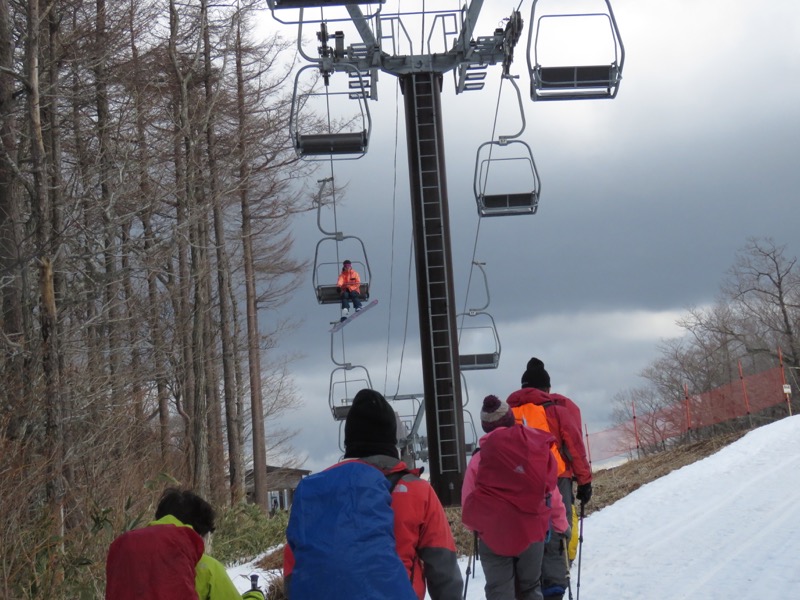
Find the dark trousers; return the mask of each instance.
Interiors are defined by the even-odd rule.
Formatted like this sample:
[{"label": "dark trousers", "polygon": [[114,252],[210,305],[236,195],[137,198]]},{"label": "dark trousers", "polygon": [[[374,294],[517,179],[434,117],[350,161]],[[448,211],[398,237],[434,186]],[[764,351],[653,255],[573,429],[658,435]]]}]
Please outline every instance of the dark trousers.
[{"label": "dark trousers", "polygon": [[508,557],[495,554],[483,541],[479,539],[479,555],[485,578],[485,600],[542,600],[540,581],[544,542],[533,543],[519,555],[515,557]]},{"label": "dark trousers", "polygon": [[344,309],[349,309],[350,305],[349,301],[352,300],[354,309],[360,309],[362,305],[359,296],[358,292],[348,290],[344,290],[341,295],[341,307]]},{"label": "dark trousers", "polygon": [[[569,585],[569,572],[567,548],[568,540],[565,540],[564,536],[551,530],[550,540],[545,544],[542,566],[542,589],[545,599],[556,600],[562,598]],[[567,522],[571,523],[573,499],[572,494],[572,482],[570,478],[558,478],[558,487],[565,505]]]}]

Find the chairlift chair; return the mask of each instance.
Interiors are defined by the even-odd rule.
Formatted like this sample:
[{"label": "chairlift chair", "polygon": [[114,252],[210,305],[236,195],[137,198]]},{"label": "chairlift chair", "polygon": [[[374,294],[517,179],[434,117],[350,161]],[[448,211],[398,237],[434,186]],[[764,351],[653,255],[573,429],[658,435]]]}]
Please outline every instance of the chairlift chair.
[{"label": "chairlift chair", "polygon": [[[531,98],[535,101],[615,98],[622,76],[625,53],[615,18],[609,0],[602,0],[606,10],[602,12],[584,12],[540,14],[537,10],[538,0],[532,2],[531,23],[536,25],[530,29],[528,41],[528,64],[531,80]],[[608,25],[607,47],[614,49],[607,58],[607,62],[595,62],[593,58],[579,63],[542,65],[540,61],[540,37],[542,26],[554,28],[555,23],[568,23],[576,26],[571,29],[577,32],[577,26],[598,21]]]},{"label": "chairlift chair", "polygon": [[[362,278],[359,296],[361,300],[369,300],[371,275],[365,247],[362,240],[355,236],[345,236],[340,234],[333,237],[326,237],[318,241],[315,252],[314,267],[312,274],[312,282],[318,302],[322,304],[336,304],[342,302],[336,284],[342,263],[333,261],[320,262],[320,247],[323,242],[328,241],[340,242],[349,239],[355,239],[360,245],[364,262],[351,258],[353,267]],[[321,279],[320,272],[332,274],[325,279]]]},{"label": "chairlift chair", "polygon": [[[344,421],[350,409],[355,395],[358,390],[366,388],[373,389],[367,368],[363,366],[348,364],[334,368],[330,375],[329,386],[329,406],[335,421]],[[355,372],[355,377],[348,378],[346,373]]]},{"label": "chairlift chair", "polygon": [[386,0],[267,0],[267,4],[271,10],[292,8],[296,9],[301,8],[323,8],[333,6],[343,6],[349,4],[383,4]]},{"label": "chairlift chair", "polygon": [[465,439],[465,448],[467,455],[471,455],[475,451],[478,446],[478,442],[479,438],[472,415],[467,409],[463,409],[464,420],[465,438],[467,437],[466,432],[471,432],[472,440],[471,442]]},{"label": "chairlift chair", "polygon": [[501,136],[497,139],[481,144],[477,151],[473,185],[479,216],[498,216],[536,214],[540,191],[540,180],[530,146],[520,138],[525,129],[526,123],[521,94],[515,77],[505,73],[502,80],[508,80],[515,90],[521,119],[521,128],[516,134]]},{"label": "chairlift chair", "polygon": [[[366,79],[368,76],[360,72],[355,66],[345,63],[337,63],[334,68],[348,72],[351,79],[348,89],[343,91],[330,91],[328,78],[335,75],[335,71],[324,71],[319,64],[307,65],[299,69],[296,75],[290,113],[290,133],[296,152],[301,158],[310,160],[345,159],[358,159],[366,153],[371,129],[371,118],[367,102],[368,95]],[[353,130],[336,132],[326,131],[306,131],[307,120],[303,118],[303,109],[310,98],[319,96],[338,97],[344,95],[358,102],[359,110],[353,117],[357,124]],[[299,88],[302,74],[311,69],[322,71],[325,81],[324,90],[310,92],[301,94]]]},{"label": "chairlift chair", "polygon": [[[479,146],[476,157],[474,189],[478,212],[481,217],[527,215],[531,215],[537,212],[541,184],[530,146],[522,140],[487,141]],[[513,185],[526,186],[522,191],[509,191],[505,189],[510,178],[499,174],[501,169],[513,168],[515,176]],[[517,177],[525,177],[524,184],[516,183]]]},{"label": "chairlift chair", "polygon": [[373,5],[363,17],[370,19],[375,17],[386,0],[267,0],[267,6],[270,10],[274,19],[280,23],[288,25],[299,25],[311,23],[331,22],[351,20],[345,9],[348,5]]},{"label": "chairlift chair", "polygon": [[497,368],[499,363],[501,348],[496,326],[493,317],[485,311],[490,302],[490,293],[487,275],[482,262],[473,261],[473,265],[477,266],[481,272],[486,290],[486,302],[482,307],[469,309],[466,313],[461,313],[456,317],[462,319],[478,317],[483,323],[476,326],[460,326],[459,331],[459,347],[468,345],[472,340],[465,342],[464,337],[465,331],[468,337],[477,333],[482,344],[484,338],[489,338],[493,341],[491,351],[476,353],[459,353],[459,365],[461,371]]},{"label": "chairlift chair", "polygon": [[459,366],[462,371],[489,369],[497,368],[499,364],[500,354],[500,342],[493,317],[488,313],[481,311],[470,311],[467,313],[461,313],[456,318],[463,317],[471,318],[480,317],[484,322],[484,324],[477,326],[462,327],[459,336],[459,345],[461,345],[461,339],[465,332],[469,335],[477,334],[482,338],[489,337],[493,342],[493,346],[490,351],[486,352],[470,353],[459,353]]}]

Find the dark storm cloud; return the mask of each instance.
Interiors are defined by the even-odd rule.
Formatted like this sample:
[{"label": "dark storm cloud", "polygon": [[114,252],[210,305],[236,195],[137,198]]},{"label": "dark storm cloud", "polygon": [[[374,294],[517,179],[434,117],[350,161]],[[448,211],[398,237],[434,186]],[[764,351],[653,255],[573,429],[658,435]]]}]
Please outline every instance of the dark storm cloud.
[{"label": "dark storm cloud", "polygon": [[[619,96],[613,101],[533,104],[525,95],[524,55],[518,56],[514,71],[520,75],[527,121],[524,138],[532,147],[542,181],[542,195],[538,215],[478,220],[472,187],[477,147],[492,136],[499,73],[483,92],[454,96],[450,77],[445,75],[444,124],[457,308],[481,306],[486,298],[480,274],[469,269],[472,257],[485,262],[490,284],[490,306],[503,346],[500,369],[467,375],[472,412],[486,393],[508,394],[518,385],[521,366],[534,354],[545,360],[558,389],[580,401],[590,427],[607,425],[614,393],[641,384],[637,373],[657,354],[658,339],[679,333],[668,325],[688,306],[712,302],[727,269],[748,236],[770,236],[800,255],[797,202],[800,167],[800,79],[800,55],[796,43],[800,21],[800,4],[771,0],[763,3],[617,0],[613,4],[628,54]],[[402,393],[421,391],[414,275],[409,276],[410,214],[402,103],[397,109],[395,79],[381,75],[379,103],[373,105],[373,135],[368,155],[357,161],[335,163],[336,180],[349,186],[338,208],[339,230],[364,240],[380,305],[348,328],[332,347],[327,324],[338,317],[338,307],[317,305],[310,282],[299,290],[285,312],[305,319],[305,325],[280,346],[306,355],[294,369],[307,406],[288,421],[303,430],[296,441],[317,469],[337,456],[338,427],[327,408],[329,380],[335,359],[368,366],[374,388],[394,393],[403,355]],[[320,234],[313,214],[297,219],[295,251],[303,259],[311,258]],[[505,134],[519,128],[514,98],[503,106],[496,130]],[[318,177],[330,174],[324,165]]]}]

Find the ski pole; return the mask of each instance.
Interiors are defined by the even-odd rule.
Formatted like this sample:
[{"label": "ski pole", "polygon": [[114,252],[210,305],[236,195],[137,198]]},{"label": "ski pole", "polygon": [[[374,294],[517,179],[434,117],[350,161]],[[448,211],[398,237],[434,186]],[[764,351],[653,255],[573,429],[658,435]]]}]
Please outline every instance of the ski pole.
[{"label": "ski pole", "polygon": [[578,566],[577,571],[576,594],[576,600],[579,600],[581,567],[583,535],[583,525],[585,513],[585,506],[583,501],[581,501],[580,506],[579,525]]},{"label": "ski pole", "polygon": [[[475,547],[472,552],[468,559],[467,567],[465,577],[465,584],[464,588],[463,599],[466,600],[467,594],[468,585],[471,572],[472,572],[471,567],[475,557]],[[474,532],[475,538],[477,541],[477,532]],[[477,546],[477,543],[474,545]]]},{"label": "ski pole", "polygon": [[569,559],[569,541],[565,536],[562,540],[563,553],[565,560],[566,568],[568,596],[569,600],[573,600],[572,588],[571,583],[571,576],[570,569],[571,567]]},{"label": "ski pole", "polygon": [[[479,559],[478,544],[478,536],[477,532],[478,531],[474,532],[474,543],[473,554],[475,558],[474,560],[475,564]],[[476,570],[476,563],[473,572],[473,579],[475,575],[474,572],[475,569]]]}]

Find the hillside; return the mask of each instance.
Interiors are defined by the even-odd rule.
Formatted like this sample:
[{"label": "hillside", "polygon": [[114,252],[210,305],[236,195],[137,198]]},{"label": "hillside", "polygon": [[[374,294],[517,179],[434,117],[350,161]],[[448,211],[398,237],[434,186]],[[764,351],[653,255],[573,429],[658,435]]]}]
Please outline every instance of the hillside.
[{"label": "hillside", "polygon": [[[646,484],[689,464],[699,461],[715,453],[744,436],[748,432],[740,431],[685,445],[653,455],[630,461],[617,467],[600,470],[594,473],[593,498],[587,508],[587,515],[612,504]],[[461,524],[460,507],[446,509],[461,556],[468,556],[472,553],[473,536]],[[262,558],[256,566],[261,571],[270,571],[280,568],[283,554],[279,551]],[[280,577],[275,578],[274,570],[272,580],[278,584],[271,597],[276,600],[283,598],[280,588]]]},{"label": "hillside", "polygon": [[655,454],[630,461],[617,467],[596,471],[593,476],[593,497],[587,508],[587,515],[611,504],[634,491],[643,485],[670,473],[675,470],[711,455],[745,435],[748,431],[737,431],[681,446]]},{"label": "hillside", "polygon": [[[684,445],[652,455],[629,461],[619,466],[596,471],[593,476],[593,494],[591,502],[587,506],[587,515],[606,507],[646,484],[684,466],[705,458],[745,435],[745,430],[721,435],[705,440]],[[460,555],[468,555],[472,552],[473,536],[461,524],[460,507],[446,509]]]}]

